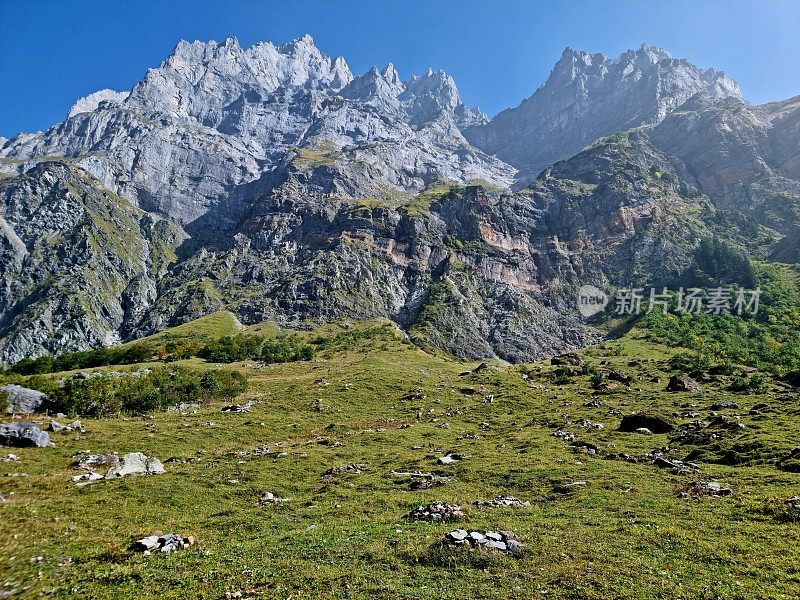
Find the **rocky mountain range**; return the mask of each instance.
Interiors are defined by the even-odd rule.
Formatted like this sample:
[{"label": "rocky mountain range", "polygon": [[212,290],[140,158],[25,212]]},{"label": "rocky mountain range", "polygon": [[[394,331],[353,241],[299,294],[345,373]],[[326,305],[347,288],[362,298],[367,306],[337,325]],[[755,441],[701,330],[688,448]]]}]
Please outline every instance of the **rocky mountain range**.
[{"label": "rocky mountain range", "polygon": [[466,356],[522,361],[584,345],[598,335],[576,315],[573,292],[584,282],[604,286],[669,280],[685,267],[701,238],[716,234],[756,255],[797,262],[800,215],[800,98],[754,106],[742,99],[737,84],[720,71],[702,70],[646,44],[615,59],[566,49],[545,84],[519,106],[490,119],[463,104],[453,79],[441,70],[403,80],[391,64],[356,77],[343,58],[327,58],[307,36],[285,45],[262,43],[243,50],[237,41],[179,43],[171,55],[127,92],[102,90],[77,101],[62,122],[43,133],[20,134],[0,144],[0,361],[125,341],[225,308],[245,323],[273,320],[285,325],[350,318],[387,317],[398,323],[416,343]]}]

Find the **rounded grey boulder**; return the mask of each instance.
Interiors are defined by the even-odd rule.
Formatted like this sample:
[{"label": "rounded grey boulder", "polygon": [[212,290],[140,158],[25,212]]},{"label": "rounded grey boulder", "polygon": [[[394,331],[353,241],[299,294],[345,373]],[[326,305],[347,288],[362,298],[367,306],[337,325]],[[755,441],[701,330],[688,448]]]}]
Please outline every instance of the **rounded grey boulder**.
[{"label": "rounded grey boulder", "polygon": [[30,422],[17,422],[15,423],[0,424],[0,444],[3,445],[19,447],[49,447],[53,445],[50,441],[48,433],[41,431],[39,427],[34,423]]},{"label": "rounded grey boulder", "polygon": [[6,414],[28,414],[38,412],[43,406],[47,399],[46,395],[39,391],[27,388],[14,384],[0,386],[0,402],[4,393],[7,398]]}]

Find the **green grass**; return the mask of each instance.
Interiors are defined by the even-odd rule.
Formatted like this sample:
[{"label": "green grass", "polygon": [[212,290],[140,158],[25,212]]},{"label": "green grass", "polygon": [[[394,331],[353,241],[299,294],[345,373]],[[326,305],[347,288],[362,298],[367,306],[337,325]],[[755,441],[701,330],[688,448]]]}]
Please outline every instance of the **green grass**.
[{"label": "green grass", "polygon": [[294,148],[296,155],[292,162],[299,168],[306,169],[324,166],[333,166],[341,157],[341,152],[332,141],[325,139],[320,139],[310,146]]},{"label": "green grass", "polygon": [[233,335],[242,331],[243,327],[234,314],[225,310],[215,312],[195,320],[135,341],[131,344],[146,342],[151,345],[155,345],[169,341],[176,341],[187,340],[203,342],[227,336]]},{"label": "green grass", "polygon": [[[0,492],[10,500],[0,505],[0,580],[26,597],[224,598],[227,592],[262,598],[557,598],[561,599],[652,598],[795,598],[800,590],[800,557],[794,550],[800,525],[773,514],[785,498],[800,493],[800,474],[778,470],[774,460],[748,460],[737,466],[720,465],[711,453],[700,478],[717,477],[735,490],[733,498],[678,499],[677,490],[697,477],[673,474],[648,464],[634,464],[576,454],[551,433],[562,426],[608,452],[640,454],[670,443],[667,434],[648,436],[615,432],[622,414],[652,409],[671,414],[694,409],[707,419],[713,401],[737,400],[745,428],[719,439],[722,445],[759,441],[778,457],[796,445],[797,397],[770,379],[766,393],[754,397],[728,391],[729,377],[706,383],[701,394],[666,393],[667,361],[677,350],[648,341],[636,328],[623,339],[583,351],[584,360],[602,369],[615,368],[635,376],[629,391],[623,385],[605,392],[592,391],[589,375],[578,375],[556,386],[551,365],[498,366],[461,376],[477,365],[428,354],[408,344],[390,324],[372,321],[344,329],[334,324],[301,334],[326,340],[314,361],[251,368],[240,362],[226,367],[247,371],[251,389],[236,401],[258,400],[252,413],[226,414],[214,403],[186,416],[166,411],[144,418],[85,419],[86,434],[53,434],[56,448],[12,450],[22,459],[1,465],[3,472],[27,473],[27,477],[0,476]],[[431,547],[452,526],[407,522],[401,517],[416,505],[435,500],[460,503],[468,512],[465,527],[512,529],[526,545],[521,559],[480,552],[438,552]],[[95,452],[144,451],[166,461],[167,474],[148,478],[128,478],[77,488],[70,482],[72,455],[85,448]],[[170,555],[136,556],[125,549],[139,533],[157,531],[197,535],[198,546]],[[417,470],[451,473],[453,481],[435,490],[413,491],[389,472]],[[527,509],[476,509],[471,502],[507,493],[532,502]],[[319,476],[328,468],[353,462],[366,464],[365,473],[326,481]],[[436,457],[449,450],[466,453],[470,458],[450,467],[436,466]],[[290,454],[282,459],[236,454],[263,445]],[[292,499],[280,505],[260,506],[256,500],[264,490]],[[566,420],[604,422],[605,429],[586,431]],[[560,484],[580,480],[588,483],[571,494],[558,493]],[[670,455],[681,459],[694,448],[677,446]],[[761,402],[774,408],[750,415],[749,409]],[[597,409],[583,405],[595,396],[605,404]],[[216,368],[195,359],[186,363],[202,368]],[[479,439],[460,439],[464,430],[476,433]],[[273,332],[273,324],[250,331]],[[485,394],[495,395],[492,404],[482,402]]]}]

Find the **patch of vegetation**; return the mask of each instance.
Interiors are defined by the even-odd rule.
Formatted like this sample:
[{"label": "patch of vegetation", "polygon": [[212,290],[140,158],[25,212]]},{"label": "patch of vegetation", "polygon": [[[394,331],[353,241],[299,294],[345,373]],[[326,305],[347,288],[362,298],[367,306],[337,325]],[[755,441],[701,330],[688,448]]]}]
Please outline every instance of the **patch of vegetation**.
[{"label": "patch of vegetation", "polygon": [[341,153],[337,146],[330,140],[324,139],[316,140],[314,144],[304,147],[292,148],[296,155],[292,162],[299,168],[310,169],[322,166],[333,166],[341,157]]},{"label": "patch of vegetation", "polygon": [[751,288],[755,286],[756,280],[755,270],[750,260],[744,252],[737,250],[718,238],[706,238],[701,241],[695,253],[692,263],[682,277],[682,284],[688,287],[709,287],[727,284],[736,284],[742,287]]},{"label": "patch of vegetation", "polygon": [[20,382],[24,385],[47,393],[49,410],[74,415],[103,416],[122,414],[134,414],[162,410],[174,405],[185,403],[205,404],[217,400],[229,400],[247,391],[247,375],[238,371],[212,370],[204,371],[176,365],[158,367],[125,373],[114,372],[110,373],[97,372],[89,376],[78,375],[67,378],[61,382],[51,377],[34,376]]},{"label": "patch of vegetation", "polygon": [[[558,387],[551,384],[556,367],[545,362],[515,367],[495,362],[487,368],[409,346],[389,323],[327,324],[297,335],[318,349],[315,361],[225,367],[248,376],[248,398],[259,400],[247,414],[221,413],[224,397],[186,412],[156,411],[146,419],[116,413],[85,421],[86,433],[52,433],[55,448],[15,448],[19,462],[3,467],[28,477],[1,477],[0,567],[4,579],[27,596],[174,598],[223,598],[242,590],[244,597],[453,599],[473,597],[502,599],[535,597],[540,589],[556,600],[796,597],[800,557],[790,549],[800,531],[786,499],[800,494],[800,480],[788,458],[796,444],[797,408],[775,384],[762,394],[731,393],[729,375],[704,382],[702,394],[666,393],[670,359],[681,350],[647,340],[644,331],[636,328],[621,339],[580,351],[585,373]],[[488,551],[444,548],[436,544],[453,525],[401,520],[411,509],[436,499],[461,505],[467,514],[463,526],[477,530],[510,530],[525,544],[518,558]],[[166,463],[163,475],[100,482],[84,488],[72,484],[74,454],[87,449],[98,453],[144,451]],[[144,556],[127,551],[130,541],[155,530],[196,536],[194,547],[167,555]],[[713,402],[737,401],[737,416],[708,430],[718,436],[705,446],[671,437],[697,420],[710,421]],[[673,433],[645,435],[617,431],[623,414],[666,414],[677,426]],[[629,462],[618,455],[641,457],[667,445],[666,458],[682,460],[700,447],[699,473],[680,473],[645,461]],[[731,497],[680,498],[677,492],[697,481],[715,480],[734,491]],[[453,477],[441,487],[417,491],[391,472],[430,472]],[[590,380],[596,370],[625,372],[635,383],[595,393]],[[478,508],[472,503],[506,494],[531,503],[528,507]],[[324,479],[325,471],[352,463],[365,465],[363,471]],[[467,457],[454,465],[438,465],[439,449]],[[288,501],[266,505],[258,504],[266,490]],[[575,441],[600,449],[596,456],[574,451]],[[278,335],[273,324],[247,329],[253,334]],[[579,437],[570,443],[553,435],[559,429]],[[255,452],[264,447],[280,451],[280,457]],[[161,368],[187,367],[198,361],[192,359]],[[701,416],[675,417],[689,410]]]},{"label": "patch of vegetation", "polygon": [[283,333],[271,339],[265,336],[245,334],[234,336],[225,336],[207,344],[198,355],[212,362],[228,363],[250,359],[257,360],[268,363],[281,363],[304,360],[311,360],[315,354],[315,348],[296,335]]},{"label": "patch of vegetation", "polygon": [[148,361],[153,357],[153,348],[147,343],[134,343],[132,344],[63,354],[56,356],[42,356],[35,359],[23,359],[8,367],[8,372],[21,375],[31,375],[67,371],[113,365],[126,365]]},{"label": "patch of vegetation", "polygon": [[664,341],[672,345],[690,348],[708,361],[713,356],[716,363],[731,362],[749,365],[776,374],[783,374],[800,368],[800,290],[798,286],[798,265],[782,265],[762,263],[754,263],[753,268],[755,283],[761,290],[757,315],[744,314],[671,313],[665,314],[656,310],[643,318],[641,324],[649,333],[650,339]]},{"label": "patch of vegetation", "polygon": [[424,218],[428,216],[431,204],[449,193],[462,189],[460,185],[446,182],[439,182],[428,187],[420,194],[416,196],[402,206],[400,210],[406,214],[411,218]]}]

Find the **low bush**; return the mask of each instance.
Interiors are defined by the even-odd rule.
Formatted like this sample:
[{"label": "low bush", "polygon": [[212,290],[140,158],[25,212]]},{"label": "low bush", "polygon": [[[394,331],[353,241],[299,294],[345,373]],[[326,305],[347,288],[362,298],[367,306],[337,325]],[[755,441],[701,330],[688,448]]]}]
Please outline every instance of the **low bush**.
[{"label": "low bush", "polygon": [[281,363],[312,359],[315,355],[315,348],[307,343],[298,335],[285,334],[272,338],[256,335],[225,336],[207,344],[200,353],[200,356],[212,362],[229,363],[244,360],[258,360],[269,363]]},{"label": "low bush", "polygon": [[130,373],[102,374],[90,377],[76,376],[64,380],[62,386],[52,379],[40,378],[30,378],[26,384],[47,394],[51,410],[64,413],[100,416],[123,413],[132,414],[166,409],[170,406],[183,403],[206,403],[213,400],[229,400],[246,391],[247,379],[244,373],[225,370],[200,371],[178,366],[164,367]]}]

